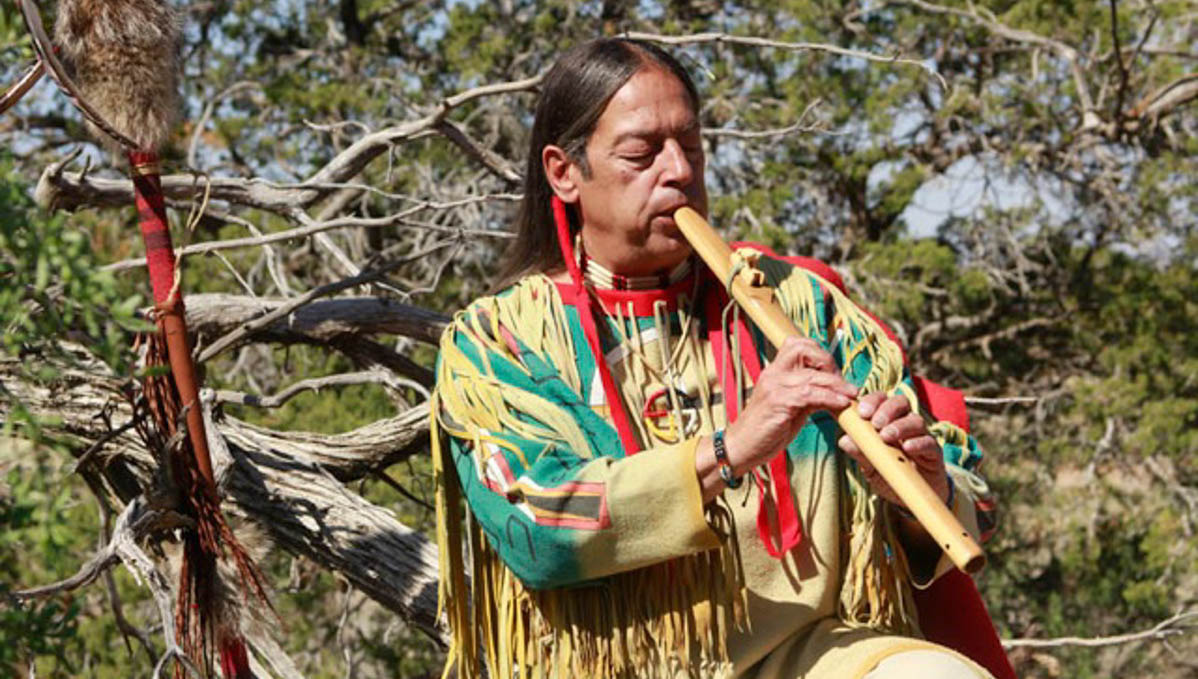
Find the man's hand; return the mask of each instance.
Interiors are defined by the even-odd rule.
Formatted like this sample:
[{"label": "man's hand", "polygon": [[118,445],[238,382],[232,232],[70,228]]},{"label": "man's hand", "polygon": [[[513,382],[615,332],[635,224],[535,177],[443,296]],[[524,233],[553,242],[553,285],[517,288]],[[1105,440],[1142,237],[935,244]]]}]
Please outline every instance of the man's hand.
[{"label": "man's hand", "polygon": [[[763,369],[744,410],[727,429],[725,440],[729,461],[738,476],[766,462],[789,444],[813,412],[824,410],[836,413],[848,406],[857,393],[857,389],[844,380],[832,356],[813,340],[805,338],[790,338],[783,345],[771,363]],[[715,497],[723,488],[709,437],[705,437],[698,446],[696,457],[696,467],[705,503]]]},{"label": "man's hand", "polygon": [[730,458],[737,472],[743,472],[766,462],[791,442],[813,412],[825,410],[835,413],[847,407],[858,391],[843,378],[831,355],[813,340],[805,338],[790,338],[785,342],[772,361],[762,371],[744,410],[728,429],[726,437]]},{"label": "man's hand", "polygon": [[[859,413],[876,428],[884,442],[903,451],[915,464],[922,476],[943,501],[948,501],[948,485],[943,457],[939,444],[928,432],[922,418],[911,410],[908,399],[900,394],[888,398],[882,393],[873,393],[862,398],[859,403]],[[846,435],[839,439],[840,448],[857,461],[865,477],[877,494],[888,501],[901,507],[905,506],[886,482],[864,456],[854,442]]]}]

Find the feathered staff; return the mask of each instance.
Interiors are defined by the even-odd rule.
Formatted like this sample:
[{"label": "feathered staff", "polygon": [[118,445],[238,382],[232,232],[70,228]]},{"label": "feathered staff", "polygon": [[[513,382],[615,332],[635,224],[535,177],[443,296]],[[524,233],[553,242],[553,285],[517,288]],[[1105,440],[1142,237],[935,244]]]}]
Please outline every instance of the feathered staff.
[{"label": "feathered staff", "polygon": [[[167,446],[170,472],[180,494],[181,511],[195,519],[195,528],[185,534],[175,619],[176,633],[185,652],[209,675],[215,642],[226,679],[251,679],[246,649],[228,597],[218,581],[217,562],[226,551],[239,572],[242,592],[269,604],[261,576],[221,515],[198,392],[198,381],[188,345],[182,300],[160,182],[157,150],[165,144],[178,115],[180,17],[168,0],[60,0],[55,28],[56,49],[51,47],[33,0],[19,0],[41,64],[88,120],[88,129],[115,151],[123,150],[130,166],[155,304],[155,316],[160,332],[147,338],[147,364],[169,364],[169,375],[149,371],[144,384],[148,408],[160,440],[179,443]],[[187,431],[176,436],[184,412]],[[37,77],[31,74],[26,81],[30,87]]]}]

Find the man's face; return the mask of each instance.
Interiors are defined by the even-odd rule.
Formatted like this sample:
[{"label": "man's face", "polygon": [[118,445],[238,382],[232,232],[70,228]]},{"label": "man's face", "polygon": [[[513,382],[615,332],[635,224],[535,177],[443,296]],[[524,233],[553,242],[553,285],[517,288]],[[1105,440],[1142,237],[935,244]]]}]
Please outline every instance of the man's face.
[{"label": "man's face", "polygon": [[581,214],[583,243],[588,255],[619,275],[645,275],[673,267],[691,254],[691,248],[678,229],[672,215],[676,209],[687,204],[706,216],[707,200],[704,182],[705,157],[702,148],[700,126],[685,87],[675,76],[655,65],[638,71],[610,100],[586,146],[589,177],[576,162],[568,169],[577,191],[575,202]]}]

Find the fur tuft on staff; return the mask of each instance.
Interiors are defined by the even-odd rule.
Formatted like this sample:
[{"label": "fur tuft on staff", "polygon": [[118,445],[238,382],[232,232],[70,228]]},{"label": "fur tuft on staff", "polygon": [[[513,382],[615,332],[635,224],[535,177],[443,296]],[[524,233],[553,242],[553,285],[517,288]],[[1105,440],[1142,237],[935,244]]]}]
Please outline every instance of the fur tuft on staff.
[{"label": "fur tuft on staff", "polygon": [[[176,8],[167,0],[60,0],[54,30],[54,39],[82,98],[119,132],[134,141],[140,151],[156,151],[165,145],[179,116],[179,91],[181,18]],[[107,139],[106,135],[89,122],[89,131],[98,138]]]}]

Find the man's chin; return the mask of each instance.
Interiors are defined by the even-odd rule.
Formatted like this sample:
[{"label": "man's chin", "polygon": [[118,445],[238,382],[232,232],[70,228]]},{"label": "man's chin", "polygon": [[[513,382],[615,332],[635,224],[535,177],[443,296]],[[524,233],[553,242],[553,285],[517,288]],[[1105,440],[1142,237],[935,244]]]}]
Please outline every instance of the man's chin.
[{"label": "man's chin", "polygon": [[693,248],[680,231],[675,227],[670,231],[664,231],[653,234],[646,245],[646,249],[653,260],[660,263],[654,269],[670,268],[688,257],[692,253]]}]

